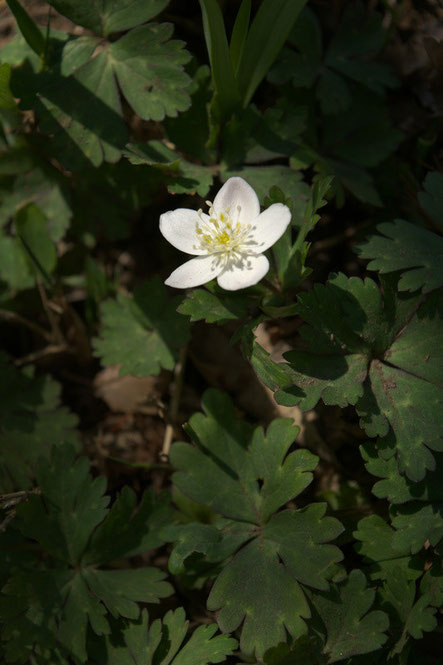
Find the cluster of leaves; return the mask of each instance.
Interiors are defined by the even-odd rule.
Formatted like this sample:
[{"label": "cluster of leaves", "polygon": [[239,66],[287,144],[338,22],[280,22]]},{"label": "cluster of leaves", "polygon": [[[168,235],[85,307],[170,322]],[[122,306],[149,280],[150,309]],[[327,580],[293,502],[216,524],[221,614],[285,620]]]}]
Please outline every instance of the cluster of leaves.
[{"label": "cluster of leaves", "polygon": [[[11,324],[4,336],[8,354],[0,355],[0,601],[2,662],[26,665],[203,665],[244,662],[266,665],[326,665],[330,663],[408,665],[424,662],[423,637],[434,630],[443,595],[442,571],[443,503],[441,417],[443,175],[435,170],[428,173],[406,220],[377,215],[383,196],[377,168],[392,156],[404,138],[389,120],[389,92],[399,83],[387,65],[377,59],[388,37],[380,16],[360,2],[347,3],[331,35],[305,0],[262,0],[252,17],[251,0],[238,3],[229,40],[218,1],[200,0],[194,22],[168,14],[168,0],[48,0],[47,5],[77,26],[75,31],[57,31],[38,28],[18,0],[6,0],[20,33],[0,50],[0,318]],[[163,492],[137,493],[127,485],[113,497],[105,495],[106,483],[78,453],[82,445],[77,416],[62,401],[65,376],[72,376],[72,358],[92,376],[98,364],[119,366],[121,374],[146,378],[175,368],[192,334],[192,323],[227,325],[255,372],[281,405],[309,411],[320,403],[341,408],[360,425],[362,436],[360,477],[366,466],[375,500],[352,518],[319,501],[314,478],[324,472],[317,456],[294,443],[300,431],[287,419],[274,419],[265,429],[248,424],[227,394],[211,388],[202,395],[203,413],[192,414],[185,428],[189,441],[173,443],[170,454],[173,476]],[[156,241],[158,213],[178,205],[199,208],[195,200],[235,174],[251,183],[264,207],[281,202],[291,209],[293,222],[273,248],[269,281],[240,292],[224,292],[214,283],[172,297],[156,272],[166,273],[167,253]],[[372,277],[348,277],[340,271],[319,284],[310,264],[310,243],[328,199],[341,208],[347,192],[375,218],[373,230],[353,247]],[[276,363],[253,335],[259,324],[284,319],[298,331],[284,362]],[[209,66],[172,33],[206,42]],[[140,237],[148,244],[149,263],[133,258]],[[205,602],[211,623],[199,621],[192,599]],[[115,256],[127,254],[134,260],[130,277]],[[340,487],[333,495],[344,508],[354,507]],[[69,370],[50,375],[51,357]],[[316,172],[311,187],[303,178],[309,168]],[[201,624],[188,637],[189,622]]]},{"label": "cluster of leaves", "polygon": [[183,609],[178,609],[151,623],[148,630],[148,613],[140,610],[139,603],[155,603],[174,592],[162,571],[153,566],[129,567],[126,559],[162,545],[161,526],[172,519],[168,496],[146,492],[138,505],[134,492],[126,486],[109,509],[109,496],[104,496],[105,478],[92,479],[86,457],[75,460],[75,452],[68,443],[55,448],[50,458],[40,462],[36,474],[41,493],[30,495],[25,503],[19,505],[12,529],[2,536],[2,577],[4,583],[0,606],[6,662],[65,663],[124,663],[150,665],[153,661],[181,665],[217,663],[233,650],[237,642],[229,637],[213,637],[216,626],[202,626],[195,631],[188,642],[181,648],[188,626]]}]

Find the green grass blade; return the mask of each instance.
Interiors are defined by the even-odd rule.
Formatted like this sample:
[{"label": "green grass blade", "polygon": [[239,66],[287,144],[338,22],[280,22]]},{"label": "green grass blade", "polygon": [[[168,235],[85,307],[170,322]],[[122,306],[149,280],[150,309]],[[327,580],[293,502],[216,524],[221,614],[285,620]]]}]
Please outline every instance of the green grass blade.
[{"label": "green grass blade", "polygon": [[269,70],[290,33],[299,14],[308,0],[263,0],[250,29],[238,70],[237,79],[244,108],[248,105],[255,91]]},{"label": "green grass blade", "polygon": [[227,117],[235,108],[239,106],[240,99],[232,65],[229,50],[222,13],[216,0],[199,0],[202,13],[204,33],[209,56],[214,86],[218,98],[218,102],[223,116]]},{"label": "green grass blade", "polygon": [[16,20],[18,26],[23,36],[30,47],[37,55],[43,58],[45,51],[45,38],[40,30],[26,11],[17,0],[6,0],[9,7]]},{"label": "green grass blade", "polygon": [[243,53],[247,37],[249,25],[251,9],[251,0],[243,0],[237,14],[231,37],[230,48],[230,56],[235,75],[237,72]]}]

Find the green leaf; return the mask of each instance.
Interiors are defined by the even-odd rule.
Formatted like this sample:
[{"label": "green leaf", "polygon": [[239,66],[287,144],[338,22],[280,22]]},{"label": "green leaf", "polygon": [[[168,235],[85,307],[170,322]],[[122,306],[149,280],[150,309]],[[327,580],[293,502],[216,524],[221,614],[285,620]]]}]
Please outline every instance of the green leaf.
[{"label": "green leaf", "polygon": [[[209,665],[222,662],[234,651],[237,645],[236,639],[223,635],[213,636],[217,629],[216,624],[202,625],[196,628],[189,639],[185,640],[188,631],[189,621],[185,619],[185,613],[182,607],[173,611],[169,610],[161,620],[157,619],[148,627],[148,614],[146,610],[142,612],[139,621],[127,623],[122,629],[118,639],[113,639],[112,635],[106,639],[106,665],[174,665]],[[105,661],[99,660],[100,665],[105,665]]]},{"label": "green leaf", "polygon": [[[312,187],[310,196],[304,209],[300,206],[301,210],[300,219],[296,241],[292,245],[291,238],[291,229],[287,230],[280,240],[274,245],[273,251],[276,258],[278,278],[284,290],[296,288],[312,271],[304,265],[309,251],[309,243],[305,242],[306,237],[320,219],[316,211],[328,203],[323,198],[329,189],[332,181],[332,176],[326,177],[316,176]],[[282,203],[291,205],[291,201],[282,196]],[[278,188],[274,187],[270,191],[279,191],[283,194]],[[275,202],[269,199],[268,204]]]},{"label": "green leaf", "polygon": [[376,482],[372,489],[373,494],[379,498],[386,498],[392,504],[403,504],[413,500],[428,501],[436,499],[440,500],[441,490],[443,484],[442,457],[441,453],[436,453],[436,471],[428,472],[421,482],[413,482],[400,473],[395,455],[387,458],[381,447],[372,442],[366,442],[360,449],[369,473],[383,479]]},{"label": "green leaf", "polygon": [[268,194],[271,186],[276,185],[282,190],[291,201],[293,206],[299,207],[307,202],[310,195],[310,190],[307,184],[301,180],[301,173],[286,166],[278,165],[273,166],[247,166],[241,169],[222,171],[220,175],[223,182],[234,176],[239,176],[246,180],[253,188],[256,192],[262,205],[265,198]]},{"label": "green leaf", "polygon": [[199,0],[202,13],[203,26],[206,44],[208,52],[214,86],[217,96],[217,101],[220,106],[223,115],[226,119],[240,103],[239,93],[232,62],[230,56],[222,12],[216,0]]},{"label": "green leaf", "polygon": [[245,654],[255,653],[259,657],[270,647],[286,639],[286,631],[293,637],[298,637],[307,630],[303,618],[310,618],[310,609],[298,583],[280,563],[276,549],[277,544],[264,539],[255,539],[240,551],[226,567],[217,580],[208,598],[208,607],[212,610],[218,610],[217,620],[222,631],[231,632],[235,630],[242,624],[240,647]]},{"label": "green leaf", "polygon": [[250,351],[245,353],[257,375],[264,384],[274,391],[278,387],[290,386],[291,382],[291,376],[287,371],[285,365],[274,362],[271,358],[269,353],[259,344],[254,340]]},{"label": "green leaf", "polygon": [[339,561],[343,558],[339,549],[333,545],[325,544],[337,537],[342,532],[343,527],[335,518],[325,517],[326,509],[326,503],[315,503],[296,511],[284,511],[273,516],[263,531],[264,537],[279,543],[278,553],[280,558],[294,577],[302,583],[319,590],[327,590],[329,585],[327,580],[331,575],[331,564]]},{"label": "green leaf", "polygon": [[221,536],[216,527],[208,524],[191,523],[183,525],[173,525],[166,527],[162,530],[162,537],[170,541],[175,541],[176,543],[169,557],[168,566],[171,573],[175,575],[183,574],[185,570],[184,562],[189,555],[195,552],[207,554],[213,544],[220,542]]},{"label": "green leaf", "polygon": [[173,369],[180,349],[185,345],[189,337],[189,322],[175,311],[181,300],[180,295],[169,300],[167,289],[159,278],[154,278],[135,289],[133,298],[119,294],[115,300],[107,300],[100,306],[103,324],[102,336],[93,340],[94,351],[102,360],[103,364],[121,364],[120,374],[131,374],[135,376],[147,376],[159,373],[162,367],[166,369]]},{"label": "green leaf", "polygon": [[[302,337],[308,341],[309,351],[292,351],[285,355],[294,371],[291,375],[294,386],[277,395],[277,399],[282,403],[289,404],[300,403],[302,409],[311,409],[321,397],[326,404],[338,404],[343,407],[347,404],[355,404],[363,392],[362,384],[366,375],[366,342],[355,334],[352,329],[352,323],[356,324],[357,328],[363,327],[361,334],[362,338],[370,326],[364,322],[367,318],[360,307],[367,305],[373,318],[372,303],[380,303],[380,296],[376,284],[369,280],[364,282],[349,280],[340,275],[331,277],[329,288],[317,284],[312,291],[299,296],[297,308],[300,315],[314,327],[317,333],[314,340],[310,327],[304,326],[301,330]],[[345,292],[341,290],[342,285],[349,288],[349,294],[355,291],[356,296],[352,297],[354,308],[354,320],[345,321],[340,313],[346,300]],[[366,302],[358,295],[361,289],[365,295]]]},{"label": "green leaf", "polygon": [[378,224],[377,229],[382,235],[372,236],[356,246],[357,253],[362,257],[371,259],[367,267],[371,270],[376,270],[383,274],[400,270],[405,271],[400,278],[398,286],[400,291],[414,291],[422,287],[424,294],[443,285],[443,239],[430,231],[399,219],[391,223]]},{"label": "green leaf", "polygon": [[314,603],[325,625],[327,632],[327,641],[323,650],[328,656],[328,663],[340,661],[355,655],[368,653],[379,649],[387,640],[385,633],[389,625],[388,615],[378,610],[369,612],[375,597],[375,590],[366,588],[366,578],[360,570],[353,570],[346,581],[342,584],[333,588],[327,593],[318,594],[315,598]]},{"label": "green leaf", "polygon": [[223,323],[229,320],[235,320],[239,318],[244,318],[248,313],[248,309],[251,304],[249,298],[241,294],[212,293],[203,289],[194,289],[185,299],[176,310],[180,313],[191,317],[191,322],[204,319],[208,323]]},{"label": "green leaf", "polygon": [[[298,431],[289,420],[276,420],[270,425],[266,437],[262,428],[253,429],[236,418],[233,405],[227,396],[214,390],[208,390],[203,397],[203,407],[206,415],[196,414],[189,420],[189,427],[193,437],[199,444],[199,448],[185,443],[175,443],[171,450],[171,462],[178,471],[173,476],[174,483],[181,491],[194,500],[208,506],[227,517],[257,524],[267,520],[279,507],[301,492],[312,480],[311,472],[317,464],[317,458],[306,450],[298,450],[285,457]],[[262,483],[260,488],[258,478]]]},{"label": "green leaf", "polygon": [[408,581],[403,575],[401,569],[394,569],[387,579],[379,593],[381,600],[381,607],[389,614],[391,621],[391,629],[394,633],[396,642],[390,653],[391,656],[402,652],[407,643],[409,635],[416,639],[421,639],[424,631],[429,632],[435,629],[437,623],[434,616],[436,609],[429,606],[430,594],[425,594],[416,599],[416,585],[414,581]]},{"label": "green leaf", "polygon": [[[17,651],[22,657],[30,654],[43,643],[51,651],[60,646],[79,662],[86,662],[88,656],[85,645],[88,623],[96,635],[105,635],[111,633],[105,606],[113,614],[138,618],[139,608],[134,601],[157,602],[159,596],[169,595],[171,589],[167,583],[161,581],[162,573],[153,567],[136,570],[89,570],[77,572],[73,570],[49,570],[42,572],[23,572],[15,574],[3,590],[4,595],[0,600],[0,612],[6,623],[7,649]],[[50,656],[45,662],[54,662]]]},{"label": "green leaf", "polygon": [[[352,90],[345,79],[350,79],[373,92],[382,94],[385,88],[395,87],[399,83],[390,68],[371,59],[381,48],[386,38],[386,33],[381,24],[382,17],[374,12],[368,13],[361,2],[355,2],[344,9],[340,22],[334,32],[324,58],[322,54],[322,37],[319,23],[311,10],[305,9],[289,37],[289,42],[298,52],[286,47],[268,78],[278,85],[291,79],[294,87],[312,87],[319,76],[315,93],[324,114],[336,114],[344,112],[350,107],[353,100]],[[350,120],[359,121],[358,115]],[[343,129],[347,123],[339,123]]]},{"label": "green leaf", "polygon": [[197,68],[189,91],[192,101],[189,109],[179,114],[177,118],[171,119],[165,118],[164,126],[168,139],[177,146],[178,150],[191,157],[199,160],[204,164],[216,163],[215,155],[207,145],[210,132],[207,107],[209,103],[213,92],[212,90],[210,70],[206,64]]},{"label": "green leaf", "polygon": [[242,0],[236,18],[232,32],[229,48],[230,52],[230,59],[235,73],[236,75],[243,55],[247,37],[251,11],[251,0]]},{"label": "green leaf", "polygon": [[441,229],[443,226],[443,174],[435,171],[427,174],[423,184],[424,190],[418,193],[418,200],[420,204],[425,211]]},{"label": "green leaf", "polygon": [[92,595],[102,601],[108,610],[114,617],[123,616],[130,619],[137,619],[141,610],[136,602],[151,603],[158,603],[160,599],[171,595],[172,587],[164,581],[165,575],[160,569],[152,567],[146,567],[137,569],[123,570],[101,570],[85,569],[83,573],[84,579]]},{"label": "green leaf", "polygon": [[255,652],[259,657],[269,648],[286,639],[286,630],[296,639],[306,631],[303,619],[310,617],[310,611],[299,582],[321,589],[327,588],[326,576],[330,565],[341,558],[339,550],[333,546],[323,544],[337,536],[341,528],[333,518],[324,518],[325,505],[315,504],[295,512],[285,511],[273,517],[268,523],[261,534],[240,550],[224,569],[215,582],[208,599],[208,609],[218,610],[218,623],[223,631],[230,632],[242,625],[240,647],[245,654]]},{"label": "green leaf", "polygon": [[403,138],[402,133],[393,127],[386,108],[370,92],[363,91],[354,96],[352,105],[345,113],[340,108],[340,114],[327,116],[323,123],[323,130],[322,151],[326,156],[352,163],[360,167],[373,167],[378,165],[397,149]]},{"label": "green leaf", "polygon": [[30,264],[34,272],[44,277],[52,273],[55,268],[57,261],[57,254],[55,245],[47,235],[47,223],[44,214],[33,204],[29,204],[18,211],[16,215],[15,224],[15,229],[23,244]]},{"label": "green leaf", "polygon": [[33,495],[28,502],[20,505],[17,511],[21,521],[21,530],[27,537],[35,539],[48,552],[56,559],[76,565],[79,563],[94,528],[104,519],[109,498],[103,496],[106,483],[104,478],[92,479],[89,472],[89,464],[86,458],[81,458],[75,462],[75,451],[71,446],[63,445],[54,448],[50,459],[41,461],[36,472],[36,478],[43,497]]},{"label": "green leaf", "polygon": [[440,491],[439,497],[431,503],[427,504],[413,502],[403,505],[391,507],[392,522],[393,526],[397,530],[393,538],[393,547],[407,549],[413,554],[418,552],[428,543],[432,546],[436,546],[443,537],[443,492]]},{"label": "green leaf", "polygon": [[12,188],[0,188],[0,225],[5,225],[10,219],[16,215],[21,208],[32,203],[36,205],[46,217],[46,229],[45,234],[55,242],[61,239],[69,226],[72,215],[70,203],[70,193],[67,187],[67,183],[57,170],[47,165],[36,165],[29,151],[16,153],[8,151],[5,156],[10,166],[16,157],[24,167],[22,172],[15,178]]},{"label": "green leaf", "polygon": [[375,12],[367,12],[362,1],[358,0],[353,5],[349,5],[343,14],[338,28],[330,45],[330,52],[333,54],[339,54],[346,57],[353,56],[361,56],[373,52],[379,51],[386,40],[386,32],[382,27],[382,19],[381,15]]},{"label": "green leaf", "polygon": [[127,150],[123,153],[129,160],[132,165],[146,165],[155,167],[167,173],[177,171],[182,159],[179,154],[167,146],[162,142],[158,140],[153,140],[146,143],[141,143],[137,144],[131,143],[127,145]]},{"label": "green leaf", "polygon": [[[104,570],[98,567],[114,557],[127,557],[164,542],[159,536],[160,526],[171,516],[160,501],[147,494],[136,511],[133,493],[129,489],[123,492],[109,513],[106,508],[110,497],[103,496],[106,479],[90,477],[88,460],[82,458],[76,461],[72,446],[61,446],[53,451],[50,460],[41,460],[37,472],[40,494],[34,494],[18,506],[14,524],[24,536],[21,547],[31,544],[37,556],[32,570],[17,568],[4,589],[0,602],[0,613],[6,624],[4,636],[8,652],[24,662],[31,653],[47,654],[46,662],[54,662],[54,652],[60,649],[76,662],[87,662],[86,639],[89,625],[97,636],[109,634],[111,630],[107,615],[137,619],[140,613],[139,602],[155,602],[171,593],[172,588],[164,579],[164,572],[152,567]],[[120,528],[121,539],[115,537]]]},{"label": "green leaf", "polygon": [[6,283],[10,289],[19,291],[33,287],[35,283],[34,274],[27,255],[24,249],[23,244],[18,237],[9,237],[0,232],[0,280]]},{"label": "green leaf", "polygon": [[322,65],[322,37],[320,25],[314,13],[309,7],[305,7],[296,22],[288,38],[289,44],[297,49],[297,53],[291,49],[284,47],[279,57],[270,72],[268,78],[272,83],[279,85],[291,79],[293,87],[311,87],[315,81]]},{"label": "green leaf", "polygon": [[199,626],[193,633],[190,638],[180,650],[173,660],[171,665],[208,665],[212,663],[219,663],[224,662],[226,657],[230,655],[236,648],[237,644],[236,640],[227,635],[221,635],[214,637],[218,627],[215,624],[205,625]]},{"label": "green leaf", "polygon": [[144,23],[154,17],[166,7],[170,0],[121,0],[117,3],[113,0],[106,0],[99,2],[87,2],[76,0],[47,0],[55,9],[75,23],[87,28],[100,35],[106,36],[114,32],[121,32],[140,24]]},{"label": "green leaf", "polygon": [[387,33],[382,26],[382,16],[374,12],[368,12],[362,2],[356,2],[351,5],[347,6],[330,43],[325,58],[325,64],[376,93],[381,94],[386,87],[395,87],[399,83],[390,68],[383,64],[375,62],[366,58],[381,50],[387,37]]},{"label": "green leaf", "polygon": [[[169,495],[165,493],[157,495],[150,491],[145,492],[138,507],[136,507],[136,494],[128,487],[124,487],[113,504],[105,519],[95,530],[90,539],[87,551],[82,558],[82,565],[88,565],[106,562],[125,556],[133,556],[149,549],[156,549],[166,542],[160,534],[160,527],[171,520],[172,510],[169,504]],[[117,540],[115,536],[117,532],[119,536]]]},{"label": "green leaf", "polygon": [[97,303],[99,303],[114,292],[114,284],[107,276],[95,260],[91,257],[87,255],[85,262],[85,278],[88,295]]},{"label": "green leaf", "polygon": [[[373,177],[369,174],[367,170],[356,165],[330,158],[326,158],[325,160],[316,164],[316,169],[323,173],[334,175],[336,185],[339,184],[350,191],[358,200],[378,207],[382,207],[382,202],[375,186]],[[340,195],[344,198],[344,192]]]},{"label": "green leaf", "polygon": [[35,466],[39,457],[49,456],[51,449],[59,446],[65,441],[77,446],[78,436],[75,430],[77,419],[69,410],[60,404],[61,386],[48,374],[35,378],[29,372],[25,373],[21,372],[8,363],[3,355],[0,355],[0,374],[2,378],[0,392],[0,459],[1,475],[0,492],[28,489],[35,474]]},{"label": "green leaf", "polygon": [[372,515],[360,520],[358,524],[358,529],[353,535],[360,542],[356,544],[355,548],[359,554],[363,556],[365,563],[369,565],[368,573],[371,579],[387,579],[394,569],[400,568],[405,579],[415,579],[422,574],[424,562],[420,557],[410,557],[408,546],[398,547],[394,546],[395,531],[380,516]]},{"label": "green leaf", "polygon": [[[208,562],[221,562],[234,553],[216,580],[208,599],[208,609],[218,611],[218,623],[223,632],[231,632],[242,625],[240,649],[247,654],[255,653],[260,657],[269,648],[286,639],[286,629],[295,639],[307,630],[303,619],[311,616],[302,585],[307,585],[319,589],[327,589],[333,564],[341,559],[340,550],[326,543],[337,537],[343,528],[336,519],[324,517],[326,504],[314,504],[300,510],[275,513],[279,508],[301,492],[311,481],[316,458],[305,449],[286,454],[297,432],[288,420],[274,420],[265,434],[261,428],[255,429],[237,419],[231,402],[224,394],[211,390],[204,393],[203,404],[206,415],[196,414],[190,419],[188,429],[197,446],[177,442],[171,448],[171,462],[177,470],[173,477],[174,484],[190,498],[234,520],[216,522],[210,527],[203,525],[178,526],[169,533],[180,542],[173,556],[172,566],[180,570],[193,550],[204,553]],[[221,538],[215,537],[218,529]]]},{"label": "green leaf", "polygon": [[4,109],[8,110],[16,108],[16,103],[10,89],[9,85],[11,74],[11,67],[8,63],[0,64],[0,109]]},{"label": "green leaf", "polygon": [[[338,114],[342,115],[352,105],[352,94],[348,85],[344,79],[333,71],[326,68],[321,72],[316,90],[316,95],[320,103],[322,110],[325,115]],[[340,127],[346,131],[346,125],[341,123]]]},{"label": "green leaf", "polygon": [[86,658],[84,646],[81,642],[85,624],[88,620],[88,615],[93,616],[97,630],[104,631],[105,627],[99,623],[104,620],[100,614],[100,607],[85,590],[80,577],[75,585],[72,572],[67,570],[43,571],[36,569],[14,572],[2,591],[0,598],[0,613],[3,623],[2,635],[7,662],[27,662],[31,654],[44,657],[36,662],[60,662],[56,655],[60,656],[59,648],[63,646],[63,640],[72,641],[72,636],[66,636],[66,619],[61,614],[62,604],[66,602],[72,590],[72,597],[82,611],[74,616],[72,600],[66,604],[66,612],[70,614],[70,619],[76,619],[75,630],[78,638],[75,653],[81,657]]},{"label": "green leaf", "polygon": [[169,24],[150,24],[133,30],[111,44],[109,57],[112,59],[115,76],[124,96],[134,110],[142,119],[163,120],[165,115],[175,117],[179,111],[186,110],[190,104],[188,91],[190,79],[183,69],[183,65],[190,60],[190,56],[183,48],[183,41],[168,41],[173,34],[173,26]]},{"label": "green leaf", "polygon": [[[149,24],[134,29],[115,41],[103,45],[99,39],[91,37],[68,41],[64,48],[61,66],[72,74],[66,77],[47,74],[38,91],[40,103],[37,109],[41,118],[41,129],[52,136],[57,153],[63,155],[69,165],[78,168],[88,162],[98,167],[103,160],[116,163],[127,140],[127,132],[124,124],[119,91],[141,119],[163,120],[166,115],[175,117],[179,111],[187,109],[190,103],[188,91],[190,80],[182,66],[190,59],[181,41],[169,41],[173,31],[172,24]],[[100,46],[100,53],[86,60]]]},{"label": "green leaf", "polygon": [[180,155],[157,140],[152,140],[145,144],[128,144],[124,154],[129,160],[131,164],[152,166],[161,172],[168,190],[172,194],[197,193],[201,196],[205,196],[212,185],[214,172],[213,168],[190,162],[184,159]]},{"label": "green leaf", "polygon": [[438,413],[442,389],[427,381],[409,374],[402,366],[398,368],[387,365],[380,361],[372,361],[369,373],[369,382],[365,387],[365,393],[357,405],[357,411],[361,417],[361,423],[369,435],[383,434],[387,433],[389,423],[393,431],[392,435],[395,439],[400,471],[414,481],[422,480],[427,470],[435,470],[435,460],[431,450],[442,451],[442,444],[438,430]]},{"label": "green leaf", "polygon": [[244,108],[247,107],[257,88],[270,69],[284,44],[293,26],[305,4],[307,0],[264,0],[260,6],[250,28],[238,69],[237,78]]},{"label": "green leaf", "polygon": [[406,297],[394,294],[387,283],[384,304],[377,286],[372,280],[348,279],[341,275],[331,277],[326,286],[316,285],[312,291],[299,296],[297,312],[311,325],[302,327],[300,332],[306,343],[306,350],[289,351],[285,356],[290,365],[288,369],[293,385],[277,393],[276,400],[285,405],[299,404],[303,410],[312,409],[321,397],[326,404],[355,405],[363,426],[370,436],[387,436],[390,425],[395,442],[400,470],[414,481],[421,481],[426,471],[436,468],[431,450],[442,451],[439,425],[437,416],[441,394],[431,358],[438,362],[441,347],[435,340],[436,333],[441,334],[437,316],[439,308],[437,295],[433,296],[416,311],[419,295]]},{"label": "green leaf", "polygon": [[319,641],[318,636],[310,636],[304,635],[291,643],[291,647],[285,643],[282,643],[276,647],[270,649],[266,652],[263,662],[267,665],[318,665],[321,648]]},{"label": "green leaf", "polygon": [[426,571],[421,580],[420,587],[420,592],[429,596],[431,605],[438,608],[443,604],[443,580],[441,559],[439,556],[432,564],[430,568]]},{"label": "green leaf", "polygon": [[17,24],[23,36],[30,47],[38,56],[43,57],[45,50],[45,39],[42,33],[27,12],[17,0],[7,0],[8,5],[17,22]]}]

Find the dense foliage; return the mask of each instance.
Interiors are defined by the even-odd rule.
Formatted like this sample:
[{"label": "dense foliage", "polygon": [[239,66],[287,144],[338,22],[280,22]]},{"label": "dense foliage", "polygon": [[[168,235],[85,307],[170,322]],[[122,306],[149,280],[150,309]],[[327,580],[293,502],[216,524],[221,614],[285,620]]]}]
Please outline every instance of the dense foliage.
[{"label": "dense foliage", "polygon": [[[212,663],[278,665],[420,665],[441,663],[442,551],[443,526],[442,415],[443,154],[439,145],[443,113],[441,8],[432,0],[326,3],[303,0],[180,1],[176,0],[5,0],[13,35],[4,30],[0,48],[0,417],[0,571],[1,663],[16,665],[208,665]],[[189,289],[170,289],[163,282],[183,257],[159,234],[159,215],[176,208],[201,209],[231,177],[241,177],[255,190],[263,210],[291,210],[292,222],[264,248],[260,265],[271,268],[264,279],[251,287],[225,291],[215,280]],[[398,64],[412,44],[420,43],[421,60],[414,70]]]}]

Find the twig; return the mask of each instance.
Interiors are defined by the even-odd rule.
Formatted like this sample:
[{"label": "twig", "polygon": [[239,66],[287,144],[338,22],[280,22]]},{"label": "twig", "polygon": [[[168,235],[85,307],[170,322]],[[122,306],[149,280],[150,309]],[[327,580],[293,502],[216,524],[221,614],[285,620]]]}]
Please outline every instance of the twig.
[{"label": "twig", "polygon": [[121,458],[113,456],[106,456],[105,459],[133,468],[137,469],[141,469],[146,471],[159,470],[171,470],[171,468],[168,464],[162,463],[156,463],[150,464],[129,462]]},{"label": "twig", "polygon": [[48,356],[55,355],[61,353],[72,353],[74,352],[72,348],[65,344],[51,344],[41,349],[36,351],[16,360],[14,364],[18,367],[32,363],[42,359]]},{"label": "twig", "polygon": [[42,302],[44,308],[50,324],[53,333],[53,337],[57,342],[61,342],[63,338],[57,319],[54,315],[52,310],[44,287],[39,275],[37,273],[35,277],[36,282]]},{"label": "twig", "polygon": [[162,462],[169,462],[169,453],[174,433],[174,426],[176,423],[183,384],[184,369],[186,360],[187,349],[186,345],[181,349],[179,359],[174,370],[174,375],[172,387],[172,395],[168,415],[168,420],[165,431],[162,448],[161,452],[159,456]]},{"label": "twig", "polygon": [[41,494],[40,488],[36,488],[32,490],[19,491],[0,495],[0,507],[5,510],[12,508],[6,512],[6,516],[0,524],[0,532],[4,532],[9,524],[14,518],[16,514],[16,509],[13,507],[25,500],[32,494],[37,495]]},{"label": "twig", "polygon": [[49,342],[53,339],[52,338],[51,334],[43,328],[37,324],[31,321],[12,311],[0,309],[0,318],[8,322],[15,323],[22,325],[26,327],[30,330],[42,337]]}]

